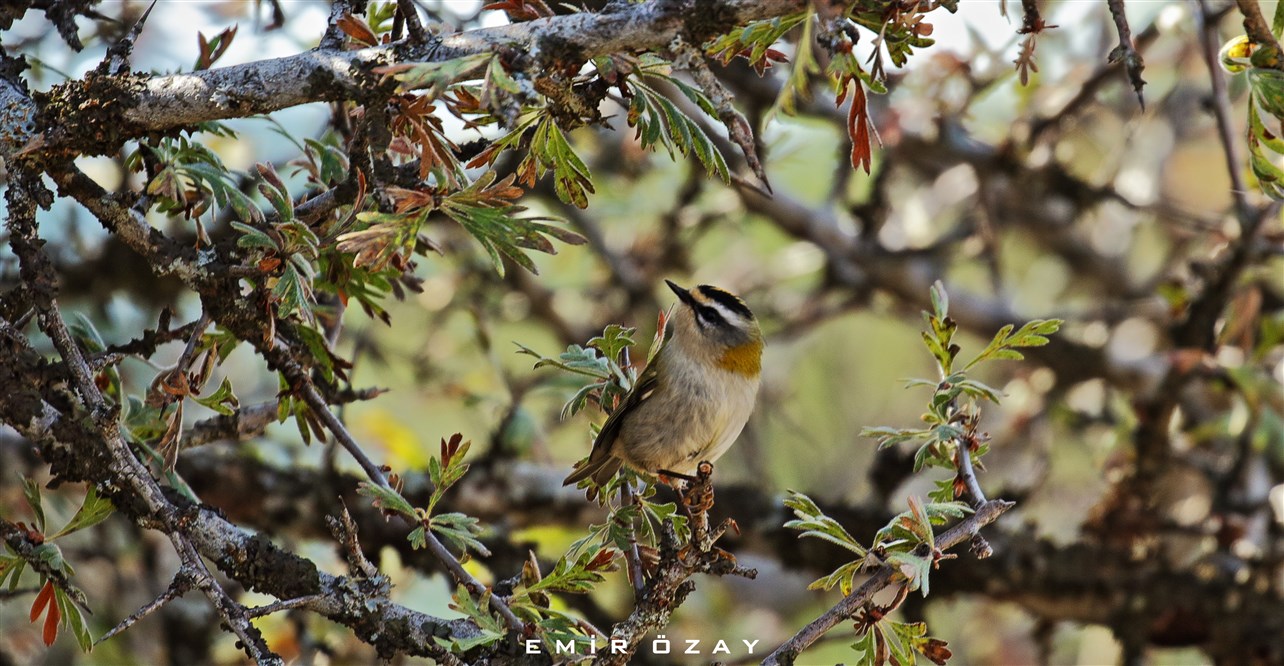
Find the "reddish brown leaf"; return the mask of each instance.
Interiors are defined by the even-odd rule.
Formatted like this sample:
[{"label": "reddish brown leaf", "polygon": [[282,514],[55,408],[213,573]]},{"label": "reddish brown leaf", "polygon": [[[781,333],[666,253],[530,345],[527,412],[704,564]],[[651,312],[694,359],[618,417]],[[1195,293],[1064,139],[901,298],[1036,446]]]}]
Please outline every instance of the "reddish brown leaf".
[{"label": "reddish brown leaf", "polygon": [[33,622],[43,613],[45,606],[52,602],[54,591],[52,580],[47,580],[35,599],[31,608],[29,617],[29,621]]},{"label": "reddish brown leaf", "polygon": [[483,10],[503,10],[512,23],[521,22],[551,16],[555,13],[541,0],[501,0],[483,5]]},{"label": "reddish brown leaf", "polygon": [[587,571],[606,570],[612,570],[614,561],[618,553],[614,549],[606,548],[598,552],[598,553],[585,567]]},{"label": "reddish brown leaf", "polygon": [[840,106],[848,89],[853,90],[852,100],[847,119],[847,129],[852,142],[851,161],[853,169],[862,168],[866,174],[870,173],[872,160],[871,123],[868,113],[867,98],[863,85],[860,81],[852,79],[839,96],[837,102]]},{"label": "reddish brown leaf", "polygon": [[377,36],[364,20],[349,13],[345,13],[336,23],[342,31],[354,40],[366,46],[373,46],[378,44],[379,40]]},{"label": "reddish brown leaf", "polygon": [[924,645],[920,647],[920,652],[928,659],[939,666],[944,666],[952,656],[952,651],[947,648],[947,642],[937,639],[929,638]]},{"label": "reddish brown leaf", "polygon": [[47,647],[52,645],[56,639],[58,634],[58,625],[62,615],[57,603],[50,603],[45,619],[42,632],[42,640]]}]

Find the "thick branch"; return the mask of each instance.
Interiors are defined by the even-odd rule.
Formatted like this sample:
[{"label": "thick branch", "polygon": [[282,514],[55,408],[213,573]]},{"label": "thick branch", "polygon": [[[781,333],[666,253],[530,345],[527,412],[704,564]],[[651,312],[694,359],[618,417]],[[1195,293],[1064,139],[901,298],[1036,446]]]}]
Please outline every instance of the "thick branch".
[{"label": "thick branch", "polygon": [[[750,20],[779,16],[803,8],[803,0],[651,0],[636,4],[622,4],[611,11],[568,14],[509,25],[465,31],[444,37],[439,44],[410,40],[353,51],[315,50],[291,56],[201,71],[163,76],[91,76],[57,86],[38,103],[0,89],[5,98],[14,98],[5,119],[37,116],[36,126],[6,122],[0,148],[0,159],[24,149],[42,153],[111,153],[125,141],[148,134],[173,131],[203,122],[263,114],[307,103],[362,99],[386,84],[374,68],[398,63],[440,61],[481,53],[514,53],[535,65],[576,65],[599,55],[659,49],[681,36],[700,44],[714,34]],[[82,102],[89,99],[107,102],[82,111]]]}]

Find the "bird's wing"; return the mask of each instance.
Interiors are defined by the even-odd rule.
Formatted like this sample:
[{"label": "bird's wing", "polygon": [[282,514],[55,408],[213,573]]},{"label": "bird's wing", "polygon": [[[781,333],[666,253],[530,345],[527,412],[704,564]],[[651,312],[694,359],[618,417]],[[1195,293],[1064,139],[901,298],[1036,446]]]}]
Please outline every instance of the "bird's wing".
[{"label": "bird's wing", "polygon": [[[587,461],[576,469],[564,482],[566,486],[592,475],[598,477],[598,471],[608,469],[613,457],[613,446],[626,416],[648,399],[659,385],[659,369],[663,356],[662,349],[638,378],[632,388],[619,405],[610,415],[595,438],[592,450]],[[618,462],[613,467],[618,470]]]},{"label": "bird's wing", "polygon": [[629,392],[603,425],[594,443],[594,453],[600,448],[609,449],[618,435],[621,426],[627,414],[631,413],[646,400],[650,397],[659,384],[659,375],[658,368],[661,358],[659,355],[646,367]]}]

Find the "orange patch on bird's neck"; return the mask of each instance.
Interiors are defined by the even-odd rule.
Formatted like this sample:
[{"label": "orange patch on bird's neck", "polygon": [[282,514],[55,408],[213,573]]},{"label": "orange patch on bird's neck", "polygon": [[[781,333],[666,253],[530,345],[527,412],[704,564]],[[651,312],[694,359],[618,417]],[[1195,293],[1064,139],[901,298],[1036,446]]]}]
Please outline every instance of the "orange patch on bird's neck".
[{"label": "orange patch on bird's neck", "polygon": [[727,371],[751,377],[757,376],[761,369],[761,355],[763,346],[762,342],[756,340],[730,348],[719,357],[717,362],[719,367]]}]

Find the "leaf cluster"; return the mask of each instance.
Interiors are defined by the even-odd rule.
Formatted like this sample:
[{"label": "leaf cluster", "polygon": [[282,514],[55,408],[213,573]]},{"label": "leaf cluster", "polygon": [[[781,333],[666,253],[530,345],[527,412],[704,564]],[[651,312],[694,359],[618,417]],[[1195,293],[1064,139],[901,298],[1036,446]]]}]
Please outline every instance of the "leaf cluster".
[{"label": "leaf cluster", "polygon": [[[1284,120],[1284,72],[1279,65],[1284,54],[1279,53],[1275,44],[1256,44],[1246,35],[1240,35],[1224,43],[1218,56],[1222,65],[1231,74],[1245,72],[1250,92],[1248,108],[1248,132],[1249,164],[1261,190],[1272,199],[1284,201],[1284,171],[1277,163],[1284,158],[1284,139],[1280,138],[1280,125]],[[1278,42],[1284,32],[1284,10],[1277,6],[1270,30]]]},{"label": "leaf cluster", "polygon": [[858,638],[851,646],[856,654],[856,663],[878,666],[890,665],[899,666],[909,666],[917,663],[920,656],[939,666],[943,666],[953,656],[945,641],[928,636],[925,622],[900,622],[889,619],[883,619],[877,622],[858,624]]},{"label": "leaf cluster", "polygon": [[[959,370],[954,368],[961,349],[953,340],[959,326],[949,315],[949,299],[943,287],[938,281],[931,289],[932,311],[922,313],[926,326],[920,337],[936,363],[941,379],[909,379],[906,387],[923,386],[931,387],[933,391],[921,420],[927,425],[921,428],[870,427],[863,430],[861,435],[877,439],[880,449],[906,442],[919,442],[914,461],[915,473],[926,467],[939,467],[956,470],[955,447],[965,444],[978,462],[987,451],[984,434],[977,431],[980,420],[980,401],[999,402],[1000,394],[998,390],[970,377],[968,373],[984,362],[998,360],[1020,360],[1025,358],[1018,349],[1046,345],[1050,335],[1060,329],[1061,319],[1032,320],[1019,327],[1007,324],[995,334],[985,348]],[[949,501],[960,494],[963,484],[957,478],[953,481],[942,482],[930,496],[937,501]]]},{"label": "leaf cluster", "polygon": [[562,418],[568,418],[585,408],[591,399],[608,413],[615,408],[632,387],[637,377],[637,370],[628,363],[628,351],[635,343],[633,336],[637,330],[610,323],[601,334],[589,340],[585,346],[571,344],[556,357],[549,357],[516,342],[518,353],[536,358],[535,369],[550,367],[575,375],[577,380],[587,377],[589,381],[579,381],[576,389],[561,411]]},{"label": "leaf cluster", "polygon": [[636,137],[644,149],[652,149],[658,145],[666,149],[671,158],[680,153],[684,157],[694,153],[709,175],[719,177],[725,182],[730,182],[730,173],[725,159],[699,124],[680,110],[675,103],[653,86],[654,82],[663,82],[672,86],[710,117],[717,117],[718,111],[703,91],[671,75],[671,64],[656,57],[643,57],[636,70],[636,75],[623,85],[629,90],[630,103],[627,118],[628,126],[636,128]]},{"label": "leaf cluster", "polygon": [[[0,587],[7,586],[9,593],[15,591],[28,564],[28,558],[39,564],[40,590],[34,600],[29,613],[30,621],[34,622],[43,615],[42,639],[46,646],[52,645],[61,629],[70,629],[82,651],[88,652],[92,649],[93,641],[81,608],[87,604],[84,594],[69,582],[75,575],[75,570],[65,558],[60,547],[54,542],[68,535],[93,526],[108,518],[115,510],[110,500],[99,496],[95,487],[90,486],[80,506],[70,520],[58,530],[50,533],[43,498],[38,484],[30,478],[23,478],[24,496],[34,518],[30,527],[19,521],[18,528],[28,531],[27,540],[36,544],[30,553],[22,555],[6,542],[5,553],[0,554]],[[49,571],[60,573],[60,578],[48,575]]]},{"label": "leaf cluster", "polygon": [[124,166],[134,172],[147,171],[150,176],[145,192],[154,198],[156,210],[168,215],[183,214],[187,219],[199,218],[213,207],[215,213],[227,208],[239,219],[257,223],[263,221],[263,216],[249,195],[242,191],[240,182],[243,177],[225,167],[218,155],[204,145],[184,137],[165,138],[150,144],[142,144],[127,156]]},{"label": "leaf cluster", "polygon": [[471,446],[471,441],[463,440],[462,435],[456,432],[449,440],[441,439],[439,455],[430,459],[428,471],[432,489],[428,502],[424,507],[415,507],[394,487],[365,482],[360,483],[358,493],[371,498],[375,506],[385,511],[402,515],[417,525],[408,537],[413,548],[419,549],[427,546],[427,530],[434,532],[463,552],[466,559],[470,551],[485,557],[491,554],[479,538],[484,530],[477,518],[458,512],[436,513],[437,505],[448,490],[462,479],[470,465],[463,461]]}]

